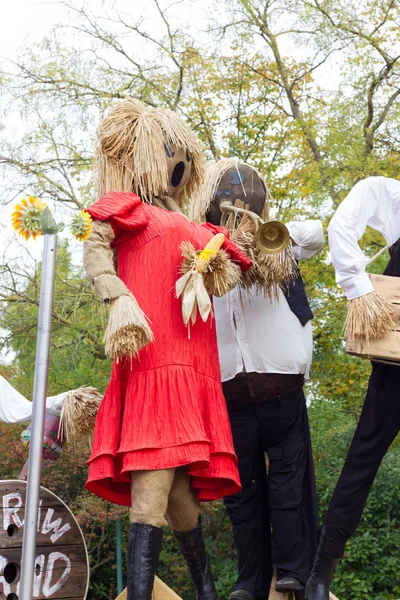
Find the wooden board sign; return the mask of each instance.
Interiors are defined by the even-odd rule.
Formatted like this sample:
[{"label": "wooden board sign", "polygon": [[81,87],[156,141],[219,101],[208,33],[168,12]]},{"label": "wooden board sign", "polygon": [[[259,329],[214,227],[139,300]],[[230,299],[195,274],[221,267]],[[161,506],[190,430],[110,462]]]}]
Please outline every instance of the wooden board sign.
[{"label": "wooden board sign", "polygon": [[[82,600],[86,598],[89,580],[89,564],[85,542],[78,524],[68,507],[54,493],[40,487],[40,507],[38,516],[35,569],[33,576],[33,599],[43,600],[47,599],[62,600]],[[26,481],[0,481],[0,505],[1,515],[0,538],[0,600],[18,600],[24,524]]]},{"label": "wooden board sign", "polygon": [[376,291],[384,296],[392,305],[397,317],[395,325],[393,329],[386,337],[379,340],[371,340],[367,342],[364,338],[357,337],[353,340],[347,340],[346,345],[346,353],[367,359],[396,365],[400,365],[400,278],[381,275],[369,275]]}]

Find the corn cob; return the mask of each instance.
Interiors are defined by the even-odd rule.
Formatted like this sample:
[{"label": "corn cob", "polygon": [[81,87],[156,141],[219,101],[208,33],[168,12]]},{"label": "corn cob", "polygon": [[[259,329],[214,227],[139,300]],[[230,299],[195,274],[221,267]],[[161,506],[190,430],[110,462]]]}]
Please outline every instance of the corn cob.
[{"label": "corn cob", "polygon": [[220,233],[214,236],[208,243],[204,249],[198,254],[196,261],[197,269],[201,274],[205,269],[209,262],[217,253],[221,248],[225,240],[224,234]]}]

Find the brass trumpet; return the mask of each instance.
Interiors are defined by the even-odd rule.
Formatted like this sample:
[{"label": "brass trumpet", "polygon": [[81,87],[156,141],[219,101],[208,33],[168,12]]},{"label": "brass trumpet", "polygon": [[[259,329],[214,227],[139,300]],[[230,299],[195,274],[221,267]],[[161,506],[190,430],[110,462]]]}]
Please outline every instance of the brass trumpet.
[{"label": "brass trumpet", "polygon": [[269,254],[276,254],[282,252],[289,246],[290,240],[290,235],[286,226],[282,223],[278,221],[270,221],[266,222],[258,215],[252,211],[238,206],[234,206],[228,201],[220,204],[220,209],[222,213],[221,226],[226,226],[229,215],[236,214],[247,215],[255,221],[256,229],[254,236],[254,243],[260,251]]}]

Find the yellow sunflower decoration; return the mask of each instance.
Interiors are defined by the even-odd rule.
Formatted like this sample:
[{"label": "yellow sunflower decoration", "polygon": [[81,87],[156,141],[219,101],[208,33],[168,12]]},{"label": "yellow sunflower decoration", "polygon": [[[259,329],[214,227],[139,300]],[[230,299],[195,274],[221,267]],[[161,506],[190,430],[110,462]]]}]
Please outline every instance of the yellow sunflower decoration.
[{"label": "yellow sunflower decoration", "polygon": [[89,213],[84,210],[79,210],[74,216],[71,223],[70,230],[73,236],[79,241],[85,241],[91,233],[92,227],[92,219]]},{"label": "yellow sunflower decoration", "polygon": [[46,207],[46,203],[40,201],[38,197],[29,196],[28,199],[22,199],[20,203],[15,206],[15,210],[12,214],[12,225],[14,229],[21,236],[27,241],[31,236],[34,240],[37,236],[42,234],[41,225],[41,215]]}]

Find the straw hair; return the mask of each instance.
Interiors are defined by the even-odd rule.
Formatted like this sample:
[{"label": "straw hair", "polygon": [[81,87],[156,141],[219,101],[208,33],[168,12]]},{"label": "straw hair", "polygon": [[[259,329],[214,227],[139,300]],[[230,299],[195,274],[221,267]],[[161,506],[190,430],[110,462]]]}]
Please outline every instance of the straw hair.
[{"label": "straw hair", "polygon": [[111,302],[110,316],[104,338],[105,346],[105,352],[109,357],[119,359],[125,357],[137,356],[140,350],[150,342],[153,341],[153,334],[146,319],[146,317],[132,294],[119,296]]},{"label": "straw hair", "polygon": [[[215,295],[219,297],[223,296],[230,291],[240,282],[241,272],[240,267],[232,262],[227,254],[224,250],[220,249],[208,262],[202,273],[205,288],[209,296]],[[180,269],[180,273],[184,275],[195,268],[198,263],[198,254],[190,242],[185,241],[181,245],[183,260]]]},{"label": "straw hair", "polygon": [[383,338],[395,327],[395,315],[392,305],[381,295],[374,291],[360,297],[350,300],[348,308],[348,312],[345,324],[345,335],[347,339],[352,340],[358,337],[365,339],[366,341]]},{"label": "straw hair", "polygon": [[67,392],[64,397],[60,419],[60,433],[65,437],[67,441],[74,439],[85,437],[89,437],[92,435],[97,414],[100,405],[103,397],[94,387],[85,387]]},{"label": "straw hair", "polygon": [[[98,197],[102,197],[109,191],[135,192],[143,201],[152,202],[153,197],[161,197],[169,192],[169,184],[167,158],[164,146],[165,143],[189,150],[191,158],[191,173],[185,190],[189,197],[203,181],[204,173],[204,161],[201,142],[179,115],[168,109],[148,107],[137,99],[123,100],[113,108],[100,124],[98,131],[97,166],[98,170]],[[184,208],[184,191],[182,188],[175,198],[181,208]]]},{"label": "straw hair", "polygon": [[[192,221],[200,223],[205,222],[207,213],[215,197],[219,185],[222,178],[230,169],[234,168],[238,169],[241,165],[249,167],[247,164],[237,158],[224,158],[216,162],[208,164],[206,168],[204,182],[201,188],[194,193],[192,197],[190,206],[189,217]],[[262,216],[263,220],[269,220],[269,209],[270,193],[261,174],[254,167],[250,167],[262,180],[266,188],[266,192],[265,205]]]}]

